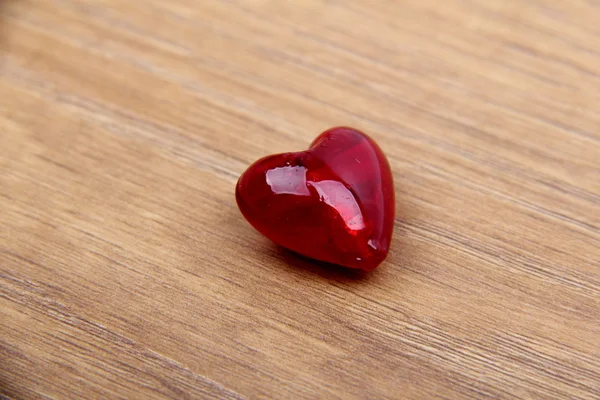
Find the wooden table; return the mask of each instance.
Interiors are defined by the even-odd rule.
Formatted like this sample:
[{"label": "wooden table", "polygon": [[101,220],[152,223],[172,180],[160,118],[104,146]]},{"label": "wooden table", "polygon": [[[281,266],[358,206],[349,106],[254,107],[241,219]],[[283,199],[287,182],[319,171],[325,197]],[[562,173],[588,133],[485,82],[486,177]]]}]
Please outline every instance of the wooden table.
[{"label": "wooden table", "polygon": [[[600,3],[594,0],[390,0],[386,1],[0,0],[0,393],[9,398],[92,398],[463,399],[600,399]],[[395,178],[398,214],[389,260],[371,274],[359,274],[304,261],[278,248],[252,229],[237,210],[233,193],[237,178],[252,161],[271,153],[305,149],[318,133],[335,125],[350,125],[368,132],[387,153]]]}]

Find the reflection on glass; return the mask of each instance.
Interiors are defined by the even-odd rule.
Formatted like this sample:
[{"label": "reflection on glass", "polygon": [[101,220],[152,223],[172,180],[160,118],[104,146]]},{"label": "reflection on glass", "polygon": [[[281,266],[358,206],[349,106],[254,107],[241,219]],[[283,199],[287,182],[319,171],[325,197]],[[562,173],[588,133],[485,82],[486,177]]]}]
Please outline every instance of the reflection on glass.
[{"label": "reflection on glass", "polygon": [[334,208],[340,215],[349,229],[356,231],[363,229],[365,226],[362,213],[358,204],[353,194],[341,182],[330,180],[325,180],[318,182],[308,182],[308,184],[314,187],[320,195],[322,201]]},{"label": "reflection on glass", "polygon": [[[323,202],[335,209],[339,214],[348,228],[353,231],[358,231],[364,229],[365,225],[362,212],[352,192],[340,182],[331,180],[324,180],[319,182],[307,181],[306,175],[307,171],[305,167],[301,166],[287,166],[270,169],[266,173],[266,181],[274,194],[289,194],[301,196],[310,196],[308,185],[314,187]],[[371,243],[371,247],[376,247]]]},{"label": "reflection on glass", "polygon": [[287,166],[272,169],[267,171],[266,178],[267,183],[275,194],[290,194],[304,196],[310,196],[310,193],[307,187],[306,176],[307,168],[300,166]]}]

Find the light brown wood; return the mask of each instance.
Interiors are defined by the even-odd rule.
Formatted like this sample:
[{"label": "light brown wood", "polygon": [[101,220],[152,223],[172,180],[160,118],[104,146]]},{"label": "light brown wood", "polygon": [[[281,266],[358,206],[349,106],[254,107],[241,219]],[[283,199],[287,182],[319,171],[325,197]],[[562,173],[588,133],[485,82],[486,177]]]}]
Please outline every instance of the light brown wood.
[{"label": "light brown wood", "polygon": [[[486,399],[599,399],[600,391],[600,3],[593,0],[530,0],[246,1],[0,0],[0,394],[12,398],[91,398]],[[395,177],[398,213],[390,258],[377,271],[364,275],[324,268],[281,251],[253,230],[238,211],[232,194],[237,177],[255,159],[271,153],[304,149],[319,132],[336,125],[350,125],[367,131],[386,151]]]}]

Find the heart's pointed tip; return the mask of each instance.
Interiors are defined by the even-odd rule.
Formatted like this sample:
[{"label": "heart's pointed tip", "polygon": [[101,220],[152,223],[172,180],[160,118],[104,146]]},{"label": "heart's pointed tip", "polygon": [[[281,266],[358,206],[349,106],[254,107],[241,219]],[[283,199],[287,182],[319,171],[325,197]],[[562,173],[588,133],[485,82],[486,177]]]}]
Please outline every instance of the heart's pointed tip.
[{"label": "heart's pointed tip", "polygon": [[361,271],[365,273],[369,273],[378,268],[380,264],[379,262],[379,264],[371,265],[364,265],[356,267],[347,267],[347,268],[358,271]]},{"label": "heart's pointed tip", "polygon": [[361,260],[357,260],[357,263],[351,267],[362,270],[368,272],[370,272],[381,266],[387,258],[388,252],[386,251],[382,251],[375,254],[368,256]]},{"label": "heart's pointed tip", "polygon": [[379,267],[382,264],[377,264],[377,265],[366,267],[366,266],[361,268],[357,268],[357,270],[362,271],[365,273],[370,273]]}]

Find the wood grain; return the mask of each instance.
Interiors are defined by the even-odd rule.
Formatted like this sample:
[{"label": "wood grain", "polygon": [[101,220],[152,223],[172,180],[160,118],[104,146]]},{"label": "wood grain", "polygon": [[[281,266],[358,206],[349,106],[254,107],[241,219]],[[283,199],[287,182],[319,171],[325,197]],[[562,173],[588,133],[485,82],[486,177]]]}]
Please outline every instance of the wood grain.
[{"label": "wood grain", "polygon": [[[600,3],[594,0],[391,0],[374,2],[337,0],[243,1],[0,0],[0,394],[12,398],[192,398],[387,399],[600,399]],[[334,125],[351,125],[369,132],[387,152],[395,178],[398,214],[390,259],[372,274],[363,275],[310,263],[275,247],[251,228],[237,211],[232,191],[238,176],[253,160],[270,153],[304,149],[319,132]]]}]

